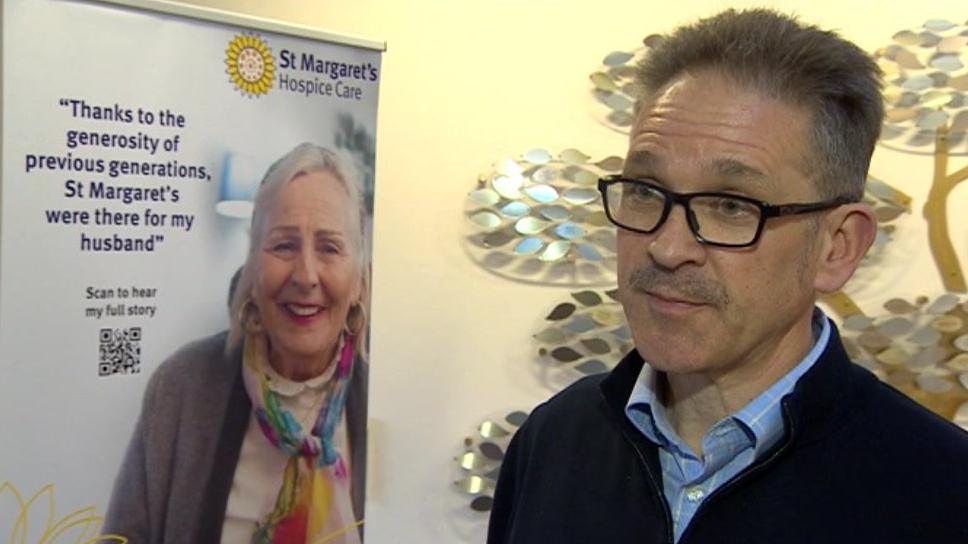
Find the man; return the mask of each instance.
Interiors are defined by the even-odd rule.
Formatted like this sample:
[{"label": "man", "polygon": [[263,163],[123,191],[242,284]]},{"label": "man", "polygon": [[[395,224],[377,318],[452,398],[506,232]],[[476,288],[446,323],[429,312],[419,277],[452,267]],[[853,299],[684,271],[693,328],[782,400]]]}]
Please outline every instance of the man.
[{"label": "man", "polygon": [[599,182],[607,213],[618,228],[618,277],[621,299],[636,347],[610,374],[581,380],[535,410],[511,442],[501,471],[489,528],[488,543],[829,543],[968,543],[968,434],[927,411],[849,361],[834,325],[814,304],[818,295],[838,290],[850,278],[876,235],[876,221],[869,207],[861,202],[869,163],[882,121],[879,70],[862,50],[837,36],[768,10],[727,11],[676,31],[652,51],[639,67],[642,95],[623,174]]}]

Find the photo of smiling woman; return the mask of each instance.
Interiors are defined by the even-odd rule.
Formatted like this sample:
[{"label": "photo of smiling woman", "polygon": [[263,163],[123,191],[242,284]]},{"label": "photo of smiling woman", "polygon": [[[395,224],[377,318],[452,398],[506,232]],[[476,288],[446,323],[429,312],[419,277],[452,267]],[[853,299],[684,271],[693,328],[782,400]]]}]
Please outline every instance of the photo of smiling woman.
[{"label": "photo of smiling woman", "polygon": [[161,365],[150,380],[144,398],[142,412],[115,485],[103,533],[122,535],[137,543],[237,542],[268,543],[357,543],[362,541],[366,449],[365,436],[367,365],[365,356],[369,267],[366,220],[359,178],[336,153],[315,145],[301,144],[273,164],[265,175],[255,199],[248,256],[231,299],[231,330],[185,345]]}]

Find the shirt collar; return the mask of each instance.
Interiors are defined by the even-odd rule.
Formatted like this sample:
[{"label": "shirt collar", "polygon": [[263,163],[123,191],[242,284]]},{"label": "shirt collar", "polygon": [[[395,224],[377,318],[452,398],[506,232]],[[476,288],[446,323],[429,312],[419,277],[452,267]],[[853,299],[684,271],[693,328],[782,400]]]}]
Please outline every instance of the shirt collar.
[{"label": "shirt collar", "polygon": [[[827,346],[831,333],[830,320],[819,308],[815,308],[812,319],[812,328],[815,341],[812,347],[800,362],[784,376],[730,417],[734,419],[751,437],[757,458],[780,440],[785,430],[780,401],[792,391],[797,382],[817,361]],[[658,396],[658,381],[660,374],[645,361],[631,392],[625,410],[627,419],[652,442],[667,449],[681,443]]]}]

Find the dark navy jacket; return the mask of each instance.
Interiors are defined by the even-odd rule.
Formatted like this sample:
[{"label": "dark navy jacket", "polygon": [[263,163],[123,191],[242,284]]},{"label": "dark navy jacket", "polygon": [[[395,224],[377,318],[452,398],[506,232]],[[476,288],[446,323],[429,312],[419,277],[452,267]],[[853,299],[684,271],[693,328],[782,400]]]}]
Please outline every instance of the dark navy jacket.
[{"label": "dark navy jacket", "polygon": [[[787,432],[779,444],[704,500],[679,543],[761,543],[968,544],[968,433],[921,407],[859,366],[850,363],[835,327],[825,352],[781,404]],[[487,544],[516,543],[673,543],[672,517],[662,493],[662,476],[657,449],[625,417],[624,409],[643,362],[634,350],[609,374],[582,379],[536,409],[511,442],[501,470],[490,522]]]}]

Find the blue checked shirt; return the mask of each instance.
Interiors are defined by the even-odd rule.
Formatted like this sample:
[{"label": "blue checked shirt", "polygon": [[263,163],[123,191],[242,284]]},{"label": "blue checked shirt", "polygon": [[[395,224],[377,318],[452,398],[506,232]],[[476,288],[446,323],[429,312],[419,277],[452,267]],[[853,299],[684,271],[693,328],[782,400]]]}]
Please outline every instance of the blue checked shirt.
[{"label": "blue checked shirt", "polygon": [[830,336],[829,319],[817,308],[813,317],[814,345],[801,362],[782,378],[736,413],[716,423],[705,434],[702,442],[704,455],[700,457],[679,437],[670,422],[665,409],[657,397],[656,383],[657,373],[648,363],[643,366],[626,406],[626,416],[648,439],[659,446],[659,458],[662,469],[664,494],[671,511],[674,528],[675,541],[678,542],[702,502],[715,490],[751,464],[781,439],[785,430],[780,403],[781,399],[792,391],[797,381],[816,361],[826,347]]}]

